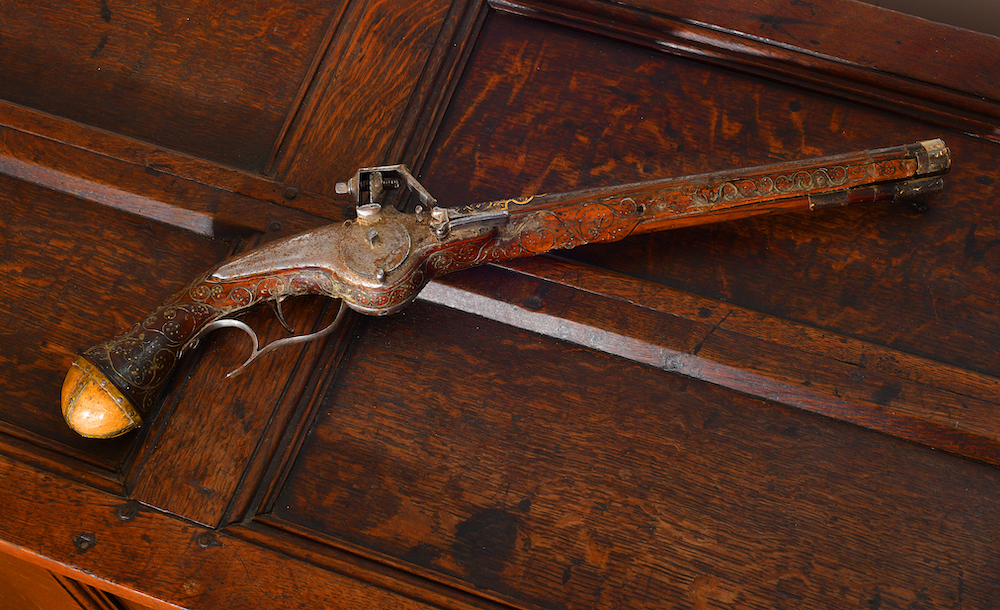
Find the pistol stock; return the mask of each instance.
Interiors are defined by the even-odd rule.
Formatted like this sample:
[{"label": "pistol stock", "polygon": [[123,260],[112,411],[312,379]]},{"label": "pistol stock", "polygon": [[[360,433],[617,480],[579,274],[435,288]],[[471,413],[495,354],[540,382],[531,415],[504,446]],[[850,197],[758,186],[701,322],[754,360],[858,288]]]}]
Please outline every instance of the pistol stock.
[{"label": "pistol stock", "polygon": [[[112,438],[139,426],[152,408],[180,357],[208,332],[219,327],[237,327],[250,334],[254,348],[247,362],[282,345],[314,339],[330,332],[348,308],[370,315],[386,315],[406,306],[433,277],[474,266],[597,242],[617,241],[631,235],[785,211],[805,211],[865,202],[907,199],[940,191],[950,164],[950,152],[941,139],[914,144],[771,165],[551,195],[545,195],[442,208],[402,165],[361,169],[350,181],[338,185],[338,192],[352,194],[357,202],[357,218],[280,240],[224,262],[195,279],[131,329],[109,341],[90,348],[74,361],[62,388],[62,412],[70,427],[85,437]],[[338,320],[319,333],[282,339],[260,349],[252,329],[232,317],[255,305],[307,294],[343,300]],[[386,193],[406,186],[422,201],[412,213],[382,205]]]}]

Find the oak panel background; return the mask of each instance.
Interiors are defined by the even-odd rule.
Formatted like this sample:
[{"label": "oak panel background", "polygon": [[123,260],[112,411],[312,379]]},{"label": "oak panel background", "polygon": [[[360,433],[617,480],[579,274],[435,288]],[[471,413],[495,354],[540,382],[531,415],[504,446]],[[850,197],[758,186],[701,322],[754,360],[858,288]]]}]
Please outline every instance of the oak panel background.
[{"label": "oak panel background", "polygon": [[930,607],[950,607],[960,589],[966,601],[994,599],[1000,593],[992,576],[996,530],[991,508],[1000,480],[995,469],[820,417],[555,341],[441,307],[418,303],[399,316],[366,323],[354,342],[285,489],[275,503],[274,516],[308,528],[335,544],[345,541],[464,582],[466,586],[521,603],[555,608],[735,604],[745,608],[864,607],[880,600],[889,608],[924,602]]},{"label": "oak panel background", "polygon": [[[560,607],[661,607],[666,600],[683,606],[800,607],[947,605],[989,600],[998,593],[992,579],[969,576],[993,561],[988,506],[998,484],[997,469],[441,307],[420,303],[393,318],[363,322],[268,520],[335,547],[357,548],[435,579],[521,606]],[[926,215],[887,205],[772,218],[640,237],[566,253],[562,257],[708,298],[723,312],[728,303],[818,329],[995,375],[996,314],[996,260],[967,237],[994,205],[987,167],[996,147],[920,121],[524,18],[491,14],[424,168],[427,186],[445,205],[660,177],[942,137],[952,144],[957,164],[946,193]],[[777,353],[741,349],[747,339],[714,332],[714,308],[691,337],[672,337],[681,347],[745,369],[793,366]],[[470,270],[468,283],[499,301],[545,312],[554,287],[536,286],[528,297],[495,274]],[[597,308],[587,318],[596,329],[624,326],[622,310]],[[831,383],[840,373],[831,367],[797,380],[804,387]],[[890,405],[901,394],[888,380],[876,399]],[[845,376],[864,380],[865,366],[847,366]],[[661,328],[668,337],[684,326]]]},{"label": "oak panel background", "polygon": [[[51,130],[25,110],[4,103],[3,168],[31,166],[163,202],[163,224],[109,207],[8,177],[2,178],[4,271],[15,279],[0,359],[7,365],[2,406],[0,547],[136,599],[198,607],[354,606],[475,608],[631,606],[866,607],[989,607],[995,599],[996,469],[890,435],[997,462],[997,364],[987,345],[997,340],[995,186],[996,40],[912,20],[888,22],[884,11],[842,0],[821,6],[798,0],[609,3],[586,0],[512,3],[371,0],[324,6],[277,2],[254,9],[197,3],[5,5],[0,97],[146,140],[139,142],[71,123]],[[937,137],[945,136],[957,157],[946,194],[927,215],[878,206],[683,231],[463,274],[441,285],[524,313],[506,324],[425,302],[389,320],[367,320],[323,344],[272,356],[249,375],[223,382],[245,341],[225,333],[211,337],[176,377],[159,416],[137,434],[108,444],[73,439],[57,417],[55,395],[72,354],[126,326],[230,247],[204,234],[236,235],[241,245],[340,216],[343,203],[324,196],[358,164],[403,160],[420,166],[433,193],[447,203],[648,178]],[[716,385],[642,364],[642,354],[608,355],[585,339],[617,333],[730,372]],[[884,435],[791,408],[795,392],[819,396],[819,411],[883,430]],[[528,311],[586,334],[526,332]],[[199,237],[179,229],[176,218],[192,211],[208,222]],[[281,331],[263,310],[247,319],[270,335]],[[323,305],[305,303],[298,321],[318,324]],[[287,183],[218,164],[274,172]],[[76,542],[89,531],[98,545],[82,550]]]},{"label": "oak panel background", "polygon": [[[1000,374],[995,347],[1000,341],[1000,283],[991,280],[1000,274],[999,186],[992,170],[1000,160],[998,146],[910,119],[630,46],[516,18],[500,16],[489,22],[426,168],[428,187],[444,202],[481,200],[694,173],[943,137],[952,149],[955,161],[944,195],[922,216],[903,206],[876,205],[811,214],[799,214],[640,236],[613,244],[590,246],[558,255],[640,278],[992,375]],[[588,65],[586,73],[565,71],[565,65]]]},{"label": "oak panel background", "polygon": [[0,63],[0,94],[4,99],[58,115],[250,170],[262,170],[307,81],[313,57],[321,53],[330,28],[336,23],[341,3],[309,2],[220,3],[195,0],[124,2],[88,2],[63,1],[54,3],[7,2],[1,10],[4,22],[0,53],[18,60]]}]

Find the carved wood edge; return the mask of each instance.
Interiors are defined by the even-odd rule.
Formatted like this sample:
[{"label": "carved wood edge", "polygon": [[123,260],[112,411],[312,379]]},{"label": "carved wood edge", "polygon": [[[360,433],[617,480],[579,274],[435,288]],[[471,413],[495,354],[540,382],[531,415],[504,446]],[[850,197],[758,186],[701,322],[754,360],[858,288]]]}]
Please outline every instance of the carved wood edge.
[{"label": "carved wood edge", "polygon": [[302,561],[307,561],[366,583],[399,591],[406,595],[445,607],[491,610],[541,610],[540,606],[506,597],[494,591],[477,588],[469,582],[443,574],[349,542],[319,533],[271,515],[259,515],[253,521],[225,531],[241,539],[284,552]]},{"label": "carved wood edge", "polygon": [[[307,606],[358,609],[389,607],[411,610],[438,608],[489,608],[471,598],[421,584],[402,572],[387,570],[369,563],[340,570],[288,555],[278,544],[240,535],[245,528],[237,526],[220,533],[180,518],[132,504],[133,510],[125,511],[120,497],[87,485],[52,476],[33,467],[0,455],[0,477],[20,493],[10,495],[0,507],[0,550],[93,587],[153,608],[184,607],[266,609]],[[46,513],[46,528],[29,527],[41,509]],[[362,580],[350,575],[356,572],[373,575]]]},{"label": "carved wood edge", "polygon": [[[928,82],[988,99],[1000,100],[1000,90],[993,60],[999,40],[996,36],[926,19],[869,3],[852,0],[831,0],[821,3],[804,0],[759,0],[751,6],[740,0],[716,0],[706,3],[695,0],[672,0],[668,5],[661,0],[628,0],[626,4],[640,10],[655,13],[681,15],[689,22],[800,50],[810,54],[834,59],[843,63],[890,73],[913,80]],[[564,5],[575,5],[580,0],[547,0]],[[970,65],[975,66],[974,72],[962,69]]]},{"label": "carved wood edge", "polygon": [[[1000,143],[997,127],[1000,122],[1000,101],[906,75],[865,67],[850,61],[733,30],[700,23],[634,6],[590,0],[490,0],[491,7],[498,10],[640,45],[667,53],[778,82],[784,84],[915,118]],[[973,33],[941,25],[959,35]],[[900,14],[900,20],[921,21]]]},{"label": "carved wood edge", "polygon": [[[418,298],[724,387],[756,397],[841,420],[972,459],[1000,466],[1000,427],[992,416],[1000,402],[1000,379],[873,344],[603,270],[545,257],[503,263],[505,277],[487,279],[461,273],[433,281]],[[518,302],[515,295],[540,293],[539,282],[551,283],[574,292],[550,308],[543,298],[527,297],[534,302]],[[636,320],[636,327],[615,326],[599,327],[584,312],[595,308],[624,310],[608,319]],[[510,297],[498,302],[488,287],[501,281]],[[664,336],[645,329],[671,327],[674,335]],[[578,312],[561,303],[588,304]]]},{"label": "carved wood edge", "polygon": [[61,574],[53,574],[54,578],[79,605],[84,610],[121,610],[121,604],[107,593],[91,586],[85,584]]},{"label": "carved wood edge", "polygon": [[[195,232],[211,235],[215,226],[263,232],[273,230],[272,223],[276,220],[283,226],[274,233],[288,234],[326,222],[343,220],[345,201],[307,192],[260,175],[232,168],[126,136],[75,122],[0,100],[0,132],[11,140],[5,144],[0,139],[0,172]],[[138,177],[129,184],[118,178],[115,184],[106,177],[123,174]],[[130,198],[138,198],[146,206],[127,205]],[[56,168],[53,162],[57,159],[64,161]]]},{"label": "carved wood edge", "polygon": [[[272,434],[258,447],[226,510],[222,515],[218,525],[222,527],[249,520],[260,512],[270,510],[296,459],[329,387],[335,382],[343,357],[355,336],[360,315],[349,311],[348,316],[335,333],[325,340],[315,356],[315,360],[297,369],[302,376],[302,384],[294,394],[289,393],[284,403],[286,407],[275,412],[283,417],[272,424]],[[330,312],[336,313],[336,306]]]},{"label": "carved wood edge", "polygon": [[[635,306],[677,316],[706,321],[721,328],[792,347],[811,354],[825,356],[844,363],[859,366],[989,402],[1000,403],[1000,379],[926,358],[726,303],[603,269],[599,269],[550,256],[531,259],[521,259],[496,265],[517,273],[626,302]],[[705,310],[712,312],[707,319],[702,315]],[[794,342],[787,341],[794,335]]]},{"label": "carved wood edge", "polygon": [[125,495],[120,472],[117,468],[112,468],[85,452],[0,420],[0,454],[9,458],[36,468],[112,494]]},{"label": "carved wood edge", "polygon": [[[53,578],[79,606],[83,610],[119,610],[137,608],[144,608],[150,610],[176,610],[179,606],[150,597],[136,591],[114,586],[108,587],[107,583],[85,572],[78,572],[64,565],[36,553],[29,547],[21,547],[13,545],[6,538],[0,538],[0,552],[45,569]],[[115,597],[108,593],[107,588],[115,589]],[[123,602],[129,599],[132,603]]]}]

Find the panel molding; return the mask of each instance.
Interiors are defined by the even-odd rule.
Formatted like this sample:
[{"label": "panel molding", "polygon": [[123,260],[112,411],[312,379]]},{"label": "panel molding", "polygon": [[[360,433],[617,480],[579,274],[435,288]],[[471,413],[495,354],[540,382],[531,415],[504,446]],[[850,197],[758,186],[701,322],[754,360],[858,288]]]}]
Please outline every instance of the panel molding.
[{"label": "panel molding", "polygon": [[[977,68],[970,73],[966,56],[1000,51],[999,39],[844,0],[824,4],[823,15],[843,14],[856,17],[868,31],[879,25],[889,32],[891,23],[933,33],[935,40],[915,49],[909,40],[906,49],[915,55],[892,57],[893,66],[889,69],[872,67],[850,48],[837,48],[833,54],[824,51],[816,40],[802,41],[794,35],[809,36],[809,23],[792,17],[774,22],[775,31],[798,41],[797,45],[763,36],[751,26],[755,19],[744,4],[735,0],[716,3],[727,17],[715,24],[670,15],[655,3],[636,2],[621,4],[595,0],[491,0],[491,8],[612,38],[841,99],[862,103],[1000,143],[1000,93],[977,71],[982,64],[971,62]],[[795,13],[783,0],[772,0],[769,4],[781,4],[785,13]],[[935,44],[947,49],[947,57],[937,51]],[[761,20],[768,10],[756,6]]]},{"label": "panel molding", "polygon": [[[424,592],[421,586],[395,584],[407,582],[405,575],[381,577],[379,584],[370,584],[337,570],[292,557],[260,540],[248,541],[227,532],[216,532],[182,519],[142,507],[123,518],[118,510],[122,499],[102,491],[41,472],[0,455],[0,474],[5,482],[20,493],[7,495],[0,509],[0,550],[83,583],[153,608],[201,607],[206,608],[230,607],[270,609],[286,605],[367,609],[381,606],[405,609],[483,607],[449,600],[448,595]],[[44,537],[35,529],[39,506],[45,507]]]},{"label": "panel molding", "polygon": [[[990,464],[1000,466],[1000,429],[993,415],[1000,406],[1000,379],[934,361],[605,270],[544,256],[496,265],[506,271],[481,270],[476,273],[462,273],[435,280],[417,298],[519,328],[784,405],[822,415]],[[506,286],[503,301],[493,296],[497,283]],[[590,319],[595,311],[604,311],[601,325]]]},{"label": "panel molding", "polygon": [[[8,175],[139,216],[209,236],[230,236],[257,232],[284,235],[311,228],[326,221],[343,219],[343,200],[302,191],[260,175],[228,167],[200,158],[0,100],[0,173]],[[283,225],[275,231],[272,221],[278,221]]]},{"label": "panel molding", "polygon": [[225,530],[240,539],[284,552],[299,560],[322,566],[335,572],[347,575],[369,584],[398,591],[412,597],[436,604],[441,608],[496,610],[542,610],[540,606],[505,597],[492,591],[477,589],[463,581],[345,541],[327,536],[270,514],[263,514],[242,526]]},{"label": "panel molding", "polygon": [[[14,460],[109,493],[125,496],[125,492],[119,469],[110,467],[83,451],[5,422],[0,421],[0,454]],[[51,405],[55,410],[59,405]]]},{"label": "panel molding", "polygon": [[335,183],[348,177],[358,167],[389,163],[418,163],[431,139],[484,18],[486,6],[483,0],[426,0],[421,3],[357,0],[351,2],[308,94],[287,131],[270,171],[280,179],[318,193],[333,194]]}]

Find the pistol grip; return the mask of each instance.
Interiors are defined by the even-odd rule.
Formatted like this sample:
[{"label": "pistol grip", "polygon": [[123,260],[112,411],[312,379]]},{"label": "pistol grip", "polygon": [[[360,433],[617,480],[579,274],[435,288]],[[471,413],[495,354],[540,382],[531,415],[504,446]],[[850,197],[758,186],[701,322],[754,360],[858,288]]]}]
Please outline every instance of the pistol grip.
[{"label": "pistol grip", "polygon": [[152,409],[183,353],[195,344],[201,336],[219,326],[223,320],[258,304],[290,296],[311,294],[337,298],[342,296],[334,291],[335,278],[329,270],[321,268],[298,268],[224,279],[217,278],[211,272],[193,282],[132,328],[111,340],[88,349],[73,363],[66,377],[62,392],[62,413],[69,426],[83,437],[110,438],[137,428]]},{"label": "pistol grip", "polygon": [[62,412],[69,426],[84,437],[108,438],[120,435],[140,425],[144,414],[149,411],[183,353],[197,338],[206,325],[236,308],[217,308],[199,302],[176,301],[161,307],[124,333],[109,341],[90,348],[74,361],[67,375],[62,392]]}]

